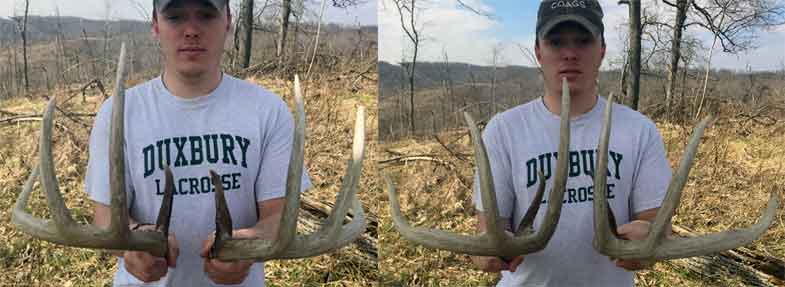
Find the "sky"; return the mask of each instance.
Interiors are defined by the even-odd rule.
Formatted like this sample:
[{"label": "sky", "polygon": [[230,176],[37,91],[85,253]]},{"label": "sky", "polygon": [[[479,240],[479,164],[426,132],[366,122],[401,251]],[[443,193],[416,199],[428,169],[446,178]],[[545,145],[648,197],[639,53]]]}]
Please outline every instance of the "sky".
[{"label": "sky", "polygon": [[[521,47],[533,52],[534,47],[536,14],[540,1],[524,0],[515,1],[501,0],[462,0],[490,17],[479,15],[459,6],[455,0],[436,0],[431,2],[421,1],[422,8],[418,10],[421,15],[417,23],[424,37],[417,57],[423,61],[442,61],[444,52],[449,56],[449,62],[462,62],[480,65],[491,65],[494,46],[499,51],[497,61],[501,65],[516,65],[535,66],[534,62],[522,52]],[[760,32],[757,44],[760,48],[736,55],[722,53],[719,43],[715,49],[711,67],[737,70],[745,70],[748,64],[754,70],[778,70],[785,66],[785,26],[778,26],[774,30]],[[400,17],[392,0],[379,0],[379,56],[381,60],[393,63],[401,62],[402,57],[411,58],[411,45],[400,26]],[[606,59],[603,65],[603,69],[614,68],[613,59],[620,59],[626,41],[622,36],[627,33],[626,21],[628,16],[628,6],[617,5],[617,0],[600,0],[604,13],[605,34],[607,45]],[[705,51],[700,53],[705,57],[713,39],[709,33],[690,28],[687,33],[702,40]],[[663,3],[650,9],[671,11]]]},{"label": "sky", "polygon": [[[114,19],[128,19],[145,20],[150,18],[153,0],[30,0],[30,15],[54,16],[59,8],[60,16],[75,16],[102,20],[107,18]],[[374,25],[376,21],[376,0],[362,0],[363,4],[350,9],[331,8],[328,1],[328,5],[324,18],[326,22],[353,24]],[[22,15],[24,11],[24,0],[0,0],[0,17],[6,18],[16,15]],[[314,10],[318,10],[321,0],[306,0],[312,4]],[[233,7],[239,7],[240,0],[230,0]]]}]

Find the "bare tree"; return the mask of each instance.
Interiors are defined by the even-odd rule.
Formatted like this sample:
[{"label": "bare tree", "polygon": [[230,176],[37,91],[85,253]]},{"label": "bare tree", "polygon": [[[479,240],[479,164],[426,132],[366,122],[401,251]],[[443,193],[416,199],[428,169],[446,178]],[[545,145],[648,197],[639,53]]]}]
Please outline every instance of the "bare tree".
[{"label": "bare tree", "polygon": [[[685,23],[690,0],[676,0],[679,1],[675,4],[677,8],[677,12],[674,25],[673,26],[673,34],[671,50],[671,54],[668,77],[666,91],[666,104],[665,102],[667,116],[670,117],[671,111],[671,103],[673,94],[675,90],[675,84],[678,71],[678,66],[681,55],[681,42],[683,30],[685,29]],[[663,0],[666,4],[668,0]]]},{"label": "bare tree", "polygon": [[449,107],[449,111],[445,113],[443,109],[442,114],[442,119],[443,123],[451,123],[448,125],[453,125],[453,122],[445,118],[445,114],[453,115],[451,114],[456,111],[457,100],[453,99],[454,93],[454,85],[453,80],[451,74],[450,64],[448,54],[444,48],[442,51],[443,58],[442,73],[443,74],[442,81],[443,90],[442,103],[442,108]]},{"label": "bare tree", "polygon": [[496,96],[497,76],[497,70],[500,60],[500,55],[502,48],[501,44],[497,43],[492,47],[491,54],[492,73],[491,78],[491,85],[490,89],[491,95],[491,101],[488,118],[490,118],[497,113],[497,100]]},{"label": "bare tree", "polygon": [[717,36],[725,52],[736,53],[755,47],[754,42],[757,37],[756,32],[761,29],[785,24],[785,2],[778,0],[709,0],[697,2],[693,0],[691,2],[696,15],[696,21],[689,24],[699,26],[711,32]]},{"label": "bare tree", "polygon": [[628,58],[625,62],[625,72],[629,67],[630,79],[627,90],[628,94],[632,99],[631,109],[638,110],[639,101],[640,85],[641,55],[641,34],[642,30],[641,23],[641,4],[640,0],[621,0],[618,4],[627,4],[629,7],[629,45]]},{"label": "bare tree", "polygon": [[[314,44],[312,56],[307,70],[305,78],[310,80],[310,73],[318,51],[321,30],[322,24],[322,19],[324,15],[326,6],[326,0],[321,0],[321,6],[318,18],[316,35],[314,37]],[[359,28],[358,31],[362,31]]]},{"label": "bare tree", "polygon": [[[785,3],[777,0],[709,0],[705,1],[685,0],[677,0],[676,4],[666,0],[662,1],[666,4],[677,8],[677,12],[673,32],[670,67],[666,92],[666,111],[670,116],[672,95],[675,90],[675,82],[681,50],[682,33],[685,28],[694,25],[704,28],[718,37],[724,51],[730,53],[736,53],[753,48],[756,37],[756,32],[760,29],[785,24]],[[694,11],[691,23],[686,21],[689,11]]]},{"label": "bare tree", "polygon": [[24,87],[26,92],[29,91],[30,86],[29,83],[28,62],[27,49],[27,34],[28,24],[29,4],[29,0],[25,0],[25,6],[24,15],[20,25],[17,21],[20,33],[20,36],[22,40],[23,62],[23,67]]},{"label": "bare tree", "polygon": [[[695,114],[694,119],[699,119],[705,99],[705,96],[708,82],[709,74],[711,69],[712,59],[716,45],[720,36],[715,33],[711,47],[708,52],[709,53],[708,57],[702,90],[700,97],[700,101],[698,105],[698,109]],[[724,11],[729,7],[725,6],[719,22],[719,26],[723,26],[723,23],[725,19],[725,15]]]},{"label": "bare tree", "polygon": [[[242,59],[241,68],[248,68],[250,64],[252,48],[253,28],[254,16],[254,0],[244,0],[241,15],[242,28],[244,36],[244,42],[242,55]],[[285,38],[285,34],[283,37]]]},{"label": "bare tree", "polygon": [[289,19],[291,12],[291,0],[282,0],[281,6],[280,21],[280,25],[278,39],[278,43],[276,55],[279,63],[284,63],[283,59],[285,56],[285,51],[284,51],[287,35],[289,24]]},{"label": "bare tree", "polygon": [[414,96],[415,82],[415,75],[414,75],[421,38],[419,29],[416,25],[418,15],[417,12],[416,0],[392,0],[396,7],[400,17],[401,27],[412,44],[413,53],[411,58],[411,62],[408,65],[407,74],[409,85],[409,132],[414,134],[415,130]]}]

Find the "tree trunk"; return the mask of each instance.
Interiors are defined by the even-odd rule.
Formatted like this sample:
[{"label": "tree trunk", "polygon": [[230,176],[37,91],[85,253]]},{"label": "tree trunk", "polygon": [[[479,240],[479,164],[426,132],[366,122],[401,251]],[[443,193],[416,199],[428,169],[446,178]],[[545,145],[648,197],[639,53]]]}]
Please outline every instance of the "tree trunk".
[{"label": "tree trunk", "polygon": [[630,78],[627,91],[632,99],[631,109],[638,110],[639,106],[640,81],[641,59],[641,4],[640,0],[631,0],[629,4],[630,32],[630,39],[629,64]]},{"label": "tree trunk", "polygon": [[285,56],[284,51],[286,40],[289,23],[289,19],[291,12],[291,0],[282,0],[282,9],[281,13],[279,35],[278,39],[278,43],[276,55],[279,63],[284,63],[283,59]]},{"label": "tree trunk", "polygon": [[666,117],[670,117],[671,113],[671,103],[674,92],[678,74],[678,66],[681,55],[681,45],[682,35],[689,5],[689,0],[678,0],[677,5],[677,13],[673,33],[673,41],[671,51],[670,72],[669,70],[666,91]]},{"label": "tree trunk", "polygon": [[250,65],[252,46],[253,25],[254,13],[253,14],[254,7],[254,0],[244,0],[242,18],[244,37],[244,42],[242,56],[242,61],[241,66],[245,69],[249,67]]},{"label": "tree trunk", "polygon": [[29,8],[29,0],[25,0],[25,9],[21,34],[23,49],[23,69],[24,83],[25,91],[28,92],[30,87],[29,82],[28,66],[27,47],[27,28]]}]

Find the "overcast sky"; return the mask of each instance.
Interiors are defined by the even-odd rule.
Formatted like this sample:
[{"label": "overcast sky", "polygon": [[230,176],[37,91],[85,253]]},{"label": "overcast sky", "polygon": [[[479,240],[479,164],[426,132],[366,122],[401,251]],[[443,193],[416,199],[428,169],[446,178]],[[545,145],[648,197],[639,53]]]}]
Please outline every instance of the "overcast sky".
[{"label": "overcast sky", "polygon": [[[489,17],[481,16],[458,6],[456,0],[440,0],[442,1],[418,2],[423,4],[418,24],[424,36],[418,58],[424,61],[441,61],[443,53],[447,53],[451,62],[464,62],[488,66],[491,62],[492,49],[495,45],[501,47],[501,64],[532,66],[531,61],[524,57],[519,46],[534,50],[534,41],[536,14],[540,1],[468,0],[462,1],[481,11],[493,16]],[[749,64],[754,70],[777,70],[782,68],[785,62],[785,25],[772,30],[759,33],[758,49],[736,55],[723,54],[718,43],[714,53],[712,67],[742,70]],[[379,0],[379,55],[381,60],[393,63],[401,62],[402,56],[410,59],[410,43],[400,26],[400,17],[391,0]],[[624,46],[620,36],[627,31],[625,23],[628,13],[628,8],[617,4],[618,0],[600,0],[605,14],[605,35],[607,43],[607,54],[604,67],[608,68],[612,59],[618,59]],[[689,35],[702,39],[707,51],[713,38],[708,34],[695,29],[688,29]],[[673,11],[661,3],[657,9]],[[700,52],[703,56],[704,58],[707,52]]]},{"label": "overcast sky", "polygon": [[[110,19],[131,19],[144,20],[150,17],[153,0],[30,0],[30,14],[50,16],[55,15],[58,8],[61,16],[76,16],[93,19],[106,19],[108,15]],[[363,4],[349,9],[343,9],[331,8],[326,10],[325,20],[329,22],[349,24],[355,24],[372,25],[376,23],[376,0],[362,0]],[[24,0],[0,0],[0,17],[9,17],[15,15],[23,15],[24,9]],[[318,10],[321,0],[305,0]],[[231,0],[233,7],[239,7],[240,0]],[[327,0],[329,5],[331,1]]]}]

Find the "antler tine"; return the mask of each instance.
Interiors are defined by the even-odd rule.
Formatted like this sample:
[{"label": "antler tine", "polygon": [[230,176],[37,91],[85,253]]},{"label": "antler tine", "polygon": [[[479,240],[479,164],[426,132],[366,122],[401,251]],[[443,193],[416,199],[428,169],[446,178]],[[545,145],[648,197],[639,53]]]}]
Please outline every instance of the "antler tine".
[{"label": "antler tine", "polygon": [[[33,170],[20,195],[12,213],[12,222],[22,231],[40,239],[63,245],[97,249],[142,250],[162,257],[166,252],[166,238],[157,232],[129,232],[128,227],[128,217],[126,201],[124,174],[123,132],[122,128],[124,92],[122,82],[125,77],[125,47],[123,43],[119,60],[116,95],[113,99],[112,134],[110,140],[110,182],[112,215],[109,229],[104,229],[91,225],[78,225],[72,218],[59,192],[52,157],[52,131],[55,100],[51,99],[44,114],[40,143],[40,164]],[[35,182],[41,174],[41,184],[46,196],[47,204],[54,220],[37,219],[25,210]]]},{"label": "antler tine", "polygon": [[557,170],[553,189],[549,195],[548,210],[539,231],[535,233],[521,232],[530,226],[537,211],[538,206],[544,190],[545,178],[540,175],[541,179],[537,194],[528,211],[515,236],[508,236],[497,223],[498,212],[488,156],[478,128],[469,114],[464,113],[475,147],[475,151],[479,181],[481,200],[487,225],[486,232],[481,235],[473,236],[452,233],[443,231],[417,227],[412,227],[403,217],[394,184],[389,176],[385,175],[390,199],[392,216],[396,229],[408,240],[430,248],[447,250],[459,253],[486,256],[497,256],[508,258],[523,254],[535,252],[545,248],[554,231],[559,219],[563,196],[566,187],[568,150],[569,146],[569,124],[570,98],[566,78],[563,83],[561,114],[559,152],[562,156],[557,161]]},{"label": "antler tine", "polygon": [[534,220],[539,210],[546,186],[543,173],[537,170],[538,178],[543,179],[539,181],[537,192],[532,200],[532,203],[527,210],[518,227],[515,231],[515,235],[519,236],[524,234],[533,233],[532,227],[533,229]]},{"label": "antler tine", "polygon": [[296,236],[297,221],[299,214],[301,182],[303,172],[304,158],[305,124],[305,117],[304,100],[298,75],[296,74],[294,80],[294,84],[295,106],[296,110],[295,117],[295,129],[293,139],[293,144],[287,177],[285,204],[277,236],[272,248],[274,253],[278,253],[285,249],[292,241]]},{"label": "antler tine", "polygon": [[714,117],[711,115],[703,119],[694,129],[676,174],[669,184],[666,195],[654,221],[651,225],[650,235],[646,240],[646,247],[649,252],[664,238],[667,225],[669,224],[679,205],[682,193],[688,179],[689,173],[693,164],[701,138],[707,126],[712,122]]},{"label": "antler tine", "polygon": [[767,206],[763,214],[756,224],[746,228],[737,230],[731,230],[690,238],[665,238],[662,242],[654,251],[653,258],[659,260],[675,259],[716,253],[740,247],[751,243],[761,236],[770,226],[775,217],[779,204],[776,193],[772,193],[768,201]]},{"label": "antler tine", "polygon": [[714,120],[714,116],[708,116],[695,127],[679,166],[677,173],[669,185],[667,193],[646,238],[641,241],[632,241],[622,240],[611,234],[608,218],[606,175],[604,171],[607,167],[608,140],[610,127],[610,107],[613,98],[609,98],[601,140],[598,161],[598,171],[595,175],[595,198],[594,202],[595,230],[595,246],[600,253],[620,259],[659,260],[675,259],[710,254],[735,248],[752,242],[769,228],[779,204],[776,195],[772,192],[764,213],[757,223],[747,228],[738,230],[732,230],[689,238],[668,238],[666,233],[667,225],[676,211],[702,136],[706,127]]},{"label": "antler tine", "polygon": [[607,198],[607,173],[609,142],[609,138],[611,127],[611,121],[613,101],[613,93],[610,93],[606,105],[604,113],[604,120],[601,132],[598,150],[597,165],[594,175],[595,200],[593,200],[594,210],[594,217],[595,235],[593,244],[598,251],[602,253],[607,252],[620,244],[620,239],[616,238],[611,228],[610,223],[608,219],[609,209]]},{"label": "antler tine", "polygon": [[124,136],[125,88],[124,84],[126,76],[125,62],[126,48],[123,42],[121,49],[117,70],[111,122],[109,160],[111,207],[111,218],[109,230],[113,236],[122,237],[126,237],[130,231],[128,227],[128,208],[125,187],[125,163]]},{"label": "antler tine", "polygon": [[[355,240],[365,229],[366,221],[362,206],[356,195],[358,182],[361,174],[364,155],[365,127],[365,107],[359,107],[356,114],[353,144],[353,152],[348,164],[346,173],[334,207],[320,230],[314,233],[303,236],[296,237],[293,243],[281,254],[276,258],[287,259],[309,257],[324,253],[341,247]],[[343,226],[343,221],[347,214],[350,206],[354,212],[353,217],[349,223]]]},{"label": "antler tine", "polygon": [[478,127],[472,117],[465,111],[464,116],[470,131],[472,141],[474,144],[479,184],[480,196],[486,223],[486,229],[485,233],[491,245],[498,246],[504,245],[506,241],[511,237],[505,233],[504,226],[499,225],[499,213],[494,184],[487,152]]},{"label": "antler tine", "polygon": [[452,233],[439,230],[411,226],[402,215],[397,191],[393,182],[389,175],[385,174],[384,176],[390,200],[390,206],[391,216],[396,229],[402,236],[408,240],[430,248],[446,250],[454,252],[473,255],[496,256],[503,256],[502,252],[495,246],[488,244],[486,235],[465,235]]},{"label": "antler tine", "polygon": [[[357,186],[361,173],[364,150],[365,127],[364,107],[359,107],[357,115],[353,146],[353,153],[334,208],[322,228],[314,233],[301,236],[296,236],[296,226],[299,209],[301,181],[303,168],[303,163],[305,128],[305,119],[303,99],[300,87],[299,77],[295,74],[295,99],[297,112],[295,122],[295,134],[293,140],[292,154],[288,171],[285,203],[281,223],[278,230],[278,236],[275,241],[260,239],[227,239],[215,252],[215,257],[222,260],[256,259],[262,261],[277,259],[289,259],[315,256],[341,247],[355,240],[365,229],[365,216],[361,204],[356,196]],[[353,218],[349,224],[342,225],[350,207],[354,211]]]},{"label": "antler tine", "polygon": [[[326,243],[335,241],[340,233],[340,227],[343,223],[343,219],[346,217],[349,208],[354,202],[351,198],[356,198],[357,185],[361,174],[362,166],[362,162],[364,157],[365,125],[364,107],[359,107],[356,114],[353,143],[353,153],[347,167],[347,172],[342,182],[342,186],[336,199],[336,203],[321,230],[313,236],[319,237],[323,237]],[[359,223],[364,225],[364,220]]]},{"label": "antler tine", "polygon": [[46,200],[54,221],[59,232],[65,232],[75,226],[76,224],[71,217],[69,212],[60,193],[54,168],[54,163],[52,155],[52,136],[53,116],[55,105],[55,98],[53,97],[48,103],[46,110],[43,116],[42,131],[39,142],[40,156],[41,187],[46,193]]},{"label": "antler tine", "polygon": [[[568,167],[570,135],[570,106],[571,98],[569,92],[568,82],[566,78],[562,78],[562,100],[560,114],[560,134],[557,163],[555,176],[552,187],[548,200],[548,206],[546,213],[539,230],[535,236],[536,243],[541,246],[540,249],[544,248],[547,243],[555,231],[561,212],[568,174]],[[542,177],[541,182],[546,181]],[[531,204],[539,204],[537,201]]]}]

